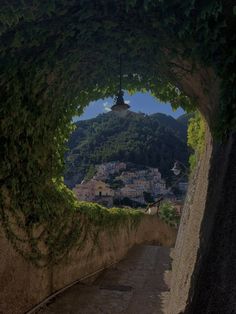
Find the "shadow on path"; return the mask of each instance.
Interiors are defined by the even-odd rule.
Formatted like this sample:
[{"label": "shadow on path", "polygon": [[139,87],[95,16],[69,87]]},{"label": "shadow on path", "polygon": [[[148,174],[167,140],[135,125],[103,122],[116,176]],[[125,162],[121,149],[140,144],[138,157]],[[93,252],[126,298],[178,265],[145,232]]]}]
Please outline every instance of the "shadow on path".
[{"label": "shadow on path", "polygon": [[133,248],[123,260],[104,272],[91,284],[77,284],[58,296],[37,313],[44,314],[112,314],[116,314],[120,313],[125,314],[163,314],[164,302],[168,294],[168,272],[170,265],[169,249],[157,246],[147,245],[141,245]]}]

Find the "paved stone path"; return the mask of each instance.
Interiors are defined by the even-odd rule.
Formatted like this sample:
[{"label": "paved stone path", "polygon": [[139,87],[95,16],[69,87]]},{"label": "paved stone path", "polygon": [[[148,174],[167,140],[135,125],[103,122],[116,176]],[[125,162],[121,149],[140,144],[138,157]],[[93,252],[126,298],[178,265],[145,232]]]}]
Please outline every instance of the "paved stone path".
[{"label": "paved stone path", "polygon": [[161,247],[148,245],[134,247],[122,261],[102,273],[92,285],[84,284],[76,284],[57,297],[49,304],[40,310],[40,314],[102,314],[155,314],[164,313],[164,302],[168,294],[168,271],[170,267],[169,249]]}]

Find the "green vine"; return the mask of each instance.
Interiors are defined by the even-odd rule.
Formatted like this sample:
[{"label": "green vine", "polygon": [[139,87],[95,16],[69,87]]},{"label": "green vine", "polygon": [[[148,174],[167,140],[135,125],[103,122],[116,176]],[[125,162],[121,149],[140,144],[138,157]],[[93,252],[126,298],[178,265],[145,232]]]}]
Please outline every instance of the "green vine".
[{"label": "green vine", "polygon": [[[64,191],[71,201],[68,207],[58,212],[58,207],[54,206],[56,210],[45,220],[38,212],[24,217],[21,212],[15,213],[11,211],[1,210],[1,223],[7,237],[18,253],[38,267],[45,267],[59,262],[65,258],[68,252],[75,246],[82,249],[88,240],[91,238],[94,244],[99,244],[99,233],[102,231],[110,232],[111,238],[120,227],[130,230],[137,227],[143,214],[141,211],[116,208],[109,209],[94,203],[82,202],[75,201],[73,195],[68,195],[70,191]],[[63,195],[61,191],[58,196]],[[91,251],[94,249],[91,246]]]},{"label": "green vine", "polygon": [[188,139],[187,144],[188,142],[188,146],[192,148],[194,152],[190,156],[189,160],[190,166],[190,170],[192,171],[194,170],[200,155],[202,154],[205,144],[206,123],[203,118],[199,112],[195,112],[195,115],[191,118],[190,118],[189,122],[187,135]]},{"label": "green vine", "polygon": [[[90,101],[113,95],[117,92],[119,67],[118,62],[119,54],[122,53],[124,61],[124,88],[132,92],[139,90],[149,90],[162,101],[170,101],[175,108],[181,106],[187,110],[192,110],[196,105],[198,100],[191,95],[187,97],[181,84],[184,76],[194,74],[199,68],[212,71],[220,84],[220,101],[217,105],[215,121],[212,130],[216,135],[222,138],[236,128],[236,95],[235,91],[236,79],[235,69],[236,65],[235,7],[232,1],[215,0],[205,1],[189,0],[145,1],[133,0],[113,1],[59,0],[39,1],[24,0],[1,3],[0,24],[0,83],[1,103],[0,110],[1,158],[0,171],[1,193],[1,224],[10,241],[19,252],[36,264],[55,263],[66,254],[75,243],[80,244],[78,239],[86,239],[86,218],[91,222],[97,218],[81,212],[82,205],[78,207],[72,193],[61,183],[64,164],[65,143],[73,127],[71,121],[73,115],[80,114]],[[110,220],[113,214],[109,213],[106,219]]]}]

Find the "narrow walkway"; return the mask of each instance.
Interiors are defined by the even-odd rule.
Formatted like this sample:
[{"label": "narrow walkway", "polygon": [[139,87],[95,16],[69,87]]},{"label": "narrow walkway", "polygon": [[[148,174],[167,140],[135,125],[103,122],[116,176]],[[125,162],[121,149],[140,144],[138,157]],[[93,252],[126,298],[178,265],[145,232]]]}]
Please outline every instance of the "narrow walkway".
[{"label": "narrow walkway", "polygon": [[168,294],[168,271],[170,267],[169,249],[156,246],[146,245],[144,246],[136,246],[130,251],[126,258],[103,273],[91,285],[85,284],[77,284],[58,296],[49,304],[40,310],[40,314],[110,314],[159,314],[163,313],[164,302]]}]

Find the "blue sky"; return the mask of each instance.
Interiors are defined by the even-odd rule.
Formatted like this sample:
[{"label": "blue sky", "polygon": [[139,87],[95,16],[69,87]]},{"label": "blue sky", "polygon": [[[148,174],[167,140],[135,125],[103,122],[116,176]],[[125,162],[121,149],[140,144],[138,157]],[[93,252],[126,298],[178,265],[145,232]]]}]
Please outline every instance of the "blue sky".
[{"label": "blue sky", "polygon": [[[175,111],[173,111],[171,105],[167,103],[161,103],[149,93],[137,93],[133,95],[129,95],[126,91],[124,97],[125,101],[130,104],[130,110],[136,112],[142,112],[146,114],[151,114],[159,112],[167,114],[172,116],[176,118],[185,113],[182,108],[179,108]],[[103,99],[97,101],[91,102],[85,109],[83,114],[79,117],[74,117],[74,121],[91,119],[102,113],[108,112],[113,103],[113,98],[107,98]]]}]

